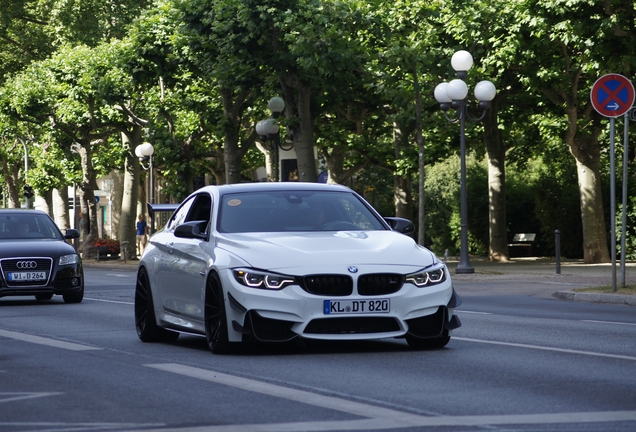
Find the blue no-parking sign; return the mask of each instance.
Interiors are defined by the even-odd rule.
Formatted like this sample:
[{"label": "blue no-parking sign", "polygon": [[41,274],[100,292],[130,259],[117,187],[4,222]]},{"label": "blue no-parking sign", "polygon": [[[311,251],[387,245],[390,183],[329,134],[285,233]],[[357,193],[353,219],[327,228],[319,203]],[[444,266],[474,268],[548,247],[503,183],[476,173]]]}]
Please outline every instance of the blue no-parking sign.
[{"label": "blue no-parking sign", "polygon": [[594,84],[591,91],[591,102],[595,110],[600,114],[606,117],[617,117],[626,113],[631,109],[635,99],[635,90],[630,80],[619,74],[607,74],[598,79]]}]

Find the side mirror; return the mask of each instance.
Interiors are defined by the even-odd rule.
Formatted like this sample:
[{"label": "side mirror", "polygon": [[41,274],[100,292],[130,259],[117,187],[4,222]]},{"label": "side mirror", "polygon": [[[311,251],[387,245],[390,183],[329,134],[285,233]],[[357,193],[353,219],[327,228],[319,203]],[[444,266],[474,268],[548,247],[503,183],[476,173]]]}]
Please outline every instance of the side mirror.
[{"label": "side mirror", "polygon": [[409,236],[413,237],[415,230],[414,224],[409,220],[404,218],[392,217],[384,217],[385,221],[391,226],[392,230],[396,231]]},{"label": "side mirror", "polygon": [[80,237],[80,234],[78,230],[77,229],[69,228],[67,229],[66,229],[64,237],[66,239],[75,239]]},{"label": "side mirror", "polygon": [[190,221],[177,226],[174,232],[175,237],[182,238],[190,238],[207,239],[208,237],[206,230],[209,221]]}]

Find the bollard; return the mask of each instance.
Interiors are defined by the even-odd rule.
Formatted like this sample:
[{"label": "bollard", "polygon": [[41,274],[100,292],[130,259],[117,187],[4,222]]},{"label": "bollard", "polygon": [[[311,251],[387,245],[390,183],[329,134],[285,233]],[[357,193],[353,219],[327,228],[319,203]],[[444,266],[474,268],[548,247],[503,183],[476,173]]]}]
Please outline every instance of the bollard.
[{"label": "bollard", "polygon": [[560,232],[557,228],[557,230],[555,230],[555,247],[556,267],[556,274],[561,274],[560,247]]}]

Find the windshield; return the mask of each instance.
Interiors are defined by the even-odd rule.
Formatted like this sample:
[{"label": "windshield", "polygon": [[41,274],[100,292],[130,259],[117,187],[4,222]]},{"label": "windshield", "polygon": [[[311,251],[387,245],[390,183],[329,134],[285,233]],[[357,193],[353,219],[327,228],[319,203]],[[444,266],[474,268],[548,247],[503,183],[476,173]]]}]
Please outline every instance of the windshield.
[{"label": "windshield", "polygon": [[57,227],[54,223],[48,216],[41,214],[9,214],[7,215],[0,215],[0,239],[19,239],[36,238],[63,239]]},{"label": "windshield", "polygon": [[217,228],[220,232],[233,233],[257,232],[320,231],[362,230],[386,230],[385,226],[371,210],[354,194],[345,192],[317,192],[288,191],[284,192],[261,192],[228,194],[223,196]]}]

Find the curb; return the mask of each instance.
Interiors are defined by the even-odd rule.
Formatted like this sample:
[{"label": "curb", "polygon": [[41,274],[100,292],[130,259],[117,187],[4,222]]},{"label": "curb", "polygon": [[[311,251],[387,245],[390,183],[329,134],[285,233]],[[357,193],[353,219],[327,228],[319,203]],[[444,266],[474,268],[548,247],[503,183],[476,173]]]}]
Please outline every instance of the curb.
[{"label": "curb", "polygon": [[102,260],[98,261],[94,260],[83,260],[83,266],[86,268],[91,268],[96,269],[100,268],[104,269],[107,268],[130,269],[136,269],[138,266],[139,260],[129,260],[125,263],[121,260],[111,260],[113,261],[106,260]]},{"label": "curb", "polygon": [[622,304],[632,306],[636,306],[636,296],[632,295],[613,294],[591,293],[583,293],[568,291],[558,291],[553,293],[553,297],[565,300],[590,302],[591,303],[601,303]]}]

